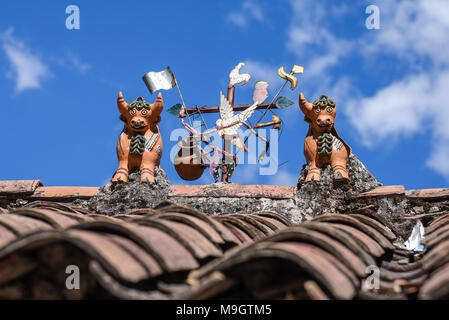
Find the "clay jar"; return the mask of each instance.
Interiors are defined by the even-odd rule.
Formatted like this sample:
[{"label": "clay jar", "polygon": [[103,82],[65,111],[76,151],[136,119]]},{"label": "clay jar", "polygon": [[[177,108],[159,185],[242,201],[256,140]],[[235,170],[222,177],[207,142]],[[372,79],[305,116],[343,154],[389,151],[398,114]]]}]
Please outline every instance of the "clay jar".
[{"label": "clay jar", "polygon": [[191,181],[199,179],[203,173],[206,167],[203,159],[201,153],[197,140],[190,135],[188,137],[178,142],[177,145],[180,149],[175,157],[174,162],[175,168],[179,176],[184,180]]}]

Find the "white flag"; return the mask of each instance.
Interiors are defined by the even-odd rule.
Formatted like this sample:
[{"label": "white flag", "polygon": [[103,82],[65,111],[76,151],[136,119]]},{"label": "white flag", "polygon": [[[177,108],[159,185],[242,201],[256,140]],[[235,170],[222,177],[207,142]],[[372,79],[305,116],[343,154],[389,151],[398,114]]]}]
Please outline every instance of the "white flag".
[{"label": "white flag", "polygon": [[174,87],[176,83],[175,80],[175,76],[169,66],[167,68],[159,72],[149,72],[142,77],[147,87],[151,94],[152,94],[156,91],[163,89],[168,90]]}]

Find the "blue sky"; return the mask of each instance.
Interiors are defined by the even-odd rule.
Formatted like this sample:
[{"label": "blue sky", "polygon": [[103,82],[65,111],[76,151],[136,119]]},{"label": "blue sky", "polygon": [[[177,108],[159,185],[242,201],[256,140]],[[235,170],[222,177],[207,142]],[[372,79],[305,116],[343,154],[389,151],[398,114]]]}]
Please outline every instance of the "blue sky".
[{"label": "blue sky", "polygon": [[[449,21],[449,3],[443,0],[361,1],[323,1],[305,0],[257,1],[253,0],[235,1],[19,1],[4,2],[0,15],[0,75],[2,154],[0,158],[0,179],[41,179],[45,185],[70,185],[93,186],[103,185],[117,169],[115,145],[122,126],[116,104],[117,91],[123,91],[128,103],[140,95],[152,103],[155,98],[147,90],[141,78],[145,72],[163,70],[168,64],[176,74],[187,105],[219,105],[219,90],[226,90],[229,72],[240,61],[247,63],[240,71],[252,74],[252,82],[236,90],[236,103],[250,103],[255,80],[270,81],[270,100],[282,83],[275,73],[282,64],[288,69],[294,64],[303,65],[306,73],[298,76],[299,84],[295,92],[287,88],[281,93],[296,102],[290,108],[277,112],[285,124],[279,143],[279,163],[284,163],[275,176],[260,176],[258,165],[239,165],[232,181],[242,183],[294,185],[303,163],[303,140],[308,128],[296,104],[301,90],[310,101],[325,93],[336,100],[338,109],[336,124],[340,134],[373,174],[386,185],[403,184],[407,189],[445,187],[449,179],[449,110],[445,103],[449,98]],[[205,184],[213,182],[207,172],[196,182],[184,182],[178,177],[168,156],[175,142],[169,139],[171,131],[181,126],[176,118],[165,112],[160,125],[164,140],[163,166],[173,184]],[[78,5],[80,12],[80,30],[68,30],[65,25],[67,5]],[[366,29],[367,5],[377,5],[380,10],[380,29]],[[166,109],[180,101],[177,90],[162,91]],[[208,115],[206,121],[212,125],[217,117]]]}]

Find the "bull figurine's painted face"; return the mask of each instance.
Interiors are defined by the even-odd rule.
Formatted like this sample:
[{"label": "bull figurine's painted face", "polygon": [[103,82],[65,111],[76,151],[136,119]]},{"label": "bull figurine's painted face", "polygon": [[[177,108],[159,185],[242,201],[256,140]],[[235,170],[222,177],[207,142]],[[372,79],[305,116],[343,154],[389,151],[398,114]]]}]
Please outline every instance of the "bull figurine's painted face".
[{"label": "bull figurine's painted face", "polygon": [[309,103],[301,92],[299,101],[301,109],[305,115],[305,121],[310,123],[314,132],[320,134],[326,132],[330,132],[334,125],[335,118],[336,114],[336,106],[334,101],[323,95],[312,103]]},{"label": "bull figurine's painted face", "polygon": [[121,119],[126,122],[129,128],[135,131],[140,132],[144,132],[152,128],[158,124],[161,119],[160,115],[163,109],[163,102],[161,93],[158,94],[158,96],[153,104],[148,103],[141,97],[139,97],[135,100],[128,104],[125,100],[121,92],[119,92],[117,103],[118,108],[121,114]]}]

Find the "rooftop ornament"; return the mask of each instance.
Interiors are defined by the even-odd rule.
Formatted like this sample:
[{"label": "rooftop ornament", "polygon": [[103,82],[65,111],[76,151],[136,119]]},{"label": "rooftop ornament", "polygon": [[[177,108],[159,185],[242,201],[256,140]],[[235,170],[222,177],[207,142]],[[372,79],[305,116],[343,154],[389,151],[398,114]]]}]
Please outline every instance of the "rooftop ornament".
[{"label": "rooftop ornament", "polygon": [[349,155],[352,151],[350,147],[339,135],[335,127],[336,105],[335,101],[330,99],[325,95],[323,95],[312,103],[308,102],[302,92],[299,97],[299,105],[301,110],[305,115],[304,120],[309,123],[309,129],[304,142],[304,153],[306,160],[310,167],[305,182],[314,180],[319,182],[321,170],[325,165],[330,164],[334,172],[334,181],[339,182],[349,181],[349,177],[347,169],[347,163]]},{"label": "rooftop ornament", "polygon": [[[121,115],[120,119],[125,123],[124,128],[118,140],[117,147],[117,154],[119,162],[119,167],[112,179],[112,182],[128,182],[129,172],[137,168],[140,172],[141,182],[155,183],[155,175],[154,171],[155,167],[160,165],[163,147],[162,140],[158,126],[163,108],[163,103],[162,94],[159,93],[154,103],[150,104],[141,97],[136,98],[135,100],[128,104],[124,98],[122,92],[118,94],[117,105]],[[168,90],[176,86],[179,88],[174,75],[170,68],[170,66],[159,72],[150,72],[144,75],[143,79],[147,87],[151,94],[161,89]]]},{"label": "rooftop ornament", "polygon": [[121,115],[120,118],[125,124],[122,132],[119,137],[117,145],[117,154],[119,162],[119,167],[113,177],[112,182],[127,182],[130,170],[136,169],[140,170],[141,177],[141,181],[151,183],[155,182],[154,171],[155,166],[159,165],[162,154],[162,140],[158,126],[161,119],[160,115],[163,109],[163,100],[160,92],[153,104],[148,103],[141,96],[128,104],[123,96],[122,92],[118,92],[117,105]]},{"label": "rooftop ornament", "polygon": [[[268,96],[267,88],[269,84],[265,81],[256,81],[253,96],[253,104],[234,105],[235,84],[246,85],[252,77],[246,73],[240,74],[240,70],[245,64],[241,62],[229,74],[230,81],[227,90],[227,96],[220,92],[220,104],[217,108],[207,106],[187,108],[180,93],[182,104],[177,104],[166,111],[179,117],[182,125],[189,131],[189,136],[178,143],[180,149],[175,158],[175,168],[181,178],[185,180],[195,180],[201,177],[204,170],[209,167],[209,171],[216,181],[220,180],[220,174],[222,182],[228,182],[237,165],[237,155],[240,150],[248,151],[246,144],[248,137],[243,142],[237,131],[243,125],[255,136],[265,142],[266,149],[259,155],[259,162],[263,159],[269,147],[269,142],[253,129],[271,126],[278,131],[281,126],[281,119],[269,109],[282,109],[294,104],[285,97],[278,97],[287,82],[292,83],[292,90],[297,84],[297,80],[292,74],[304,72],[301,66],[294,66],[291,73],[287,75],[283,70],[283,66],[279,71],[279,75],[287,80],[278,92],[271,103],[263,103]],[[208,129],[203,116],[210,113],[219,113],[220,115],[212,129]],[[209,139],[209,135],[216,132],[223,139],[224,149],[214,145]],[[254,114],[254,110],[265,110],[254,126],[248,125],[247,120]],[[207,130],[203,132],[193,127],[190,116],[200,116],[202,126]],[[268,109],[273,113],[272,121],[267,123],[260,123]],[[210,148],[210,152],[203,149],[202,143]],[[235,154],[232,153],[232,145],[236,146],[237,150]],[[242,111],[236,115],[234,111]],[[189,124],[183,119],[187,117]]]}]

